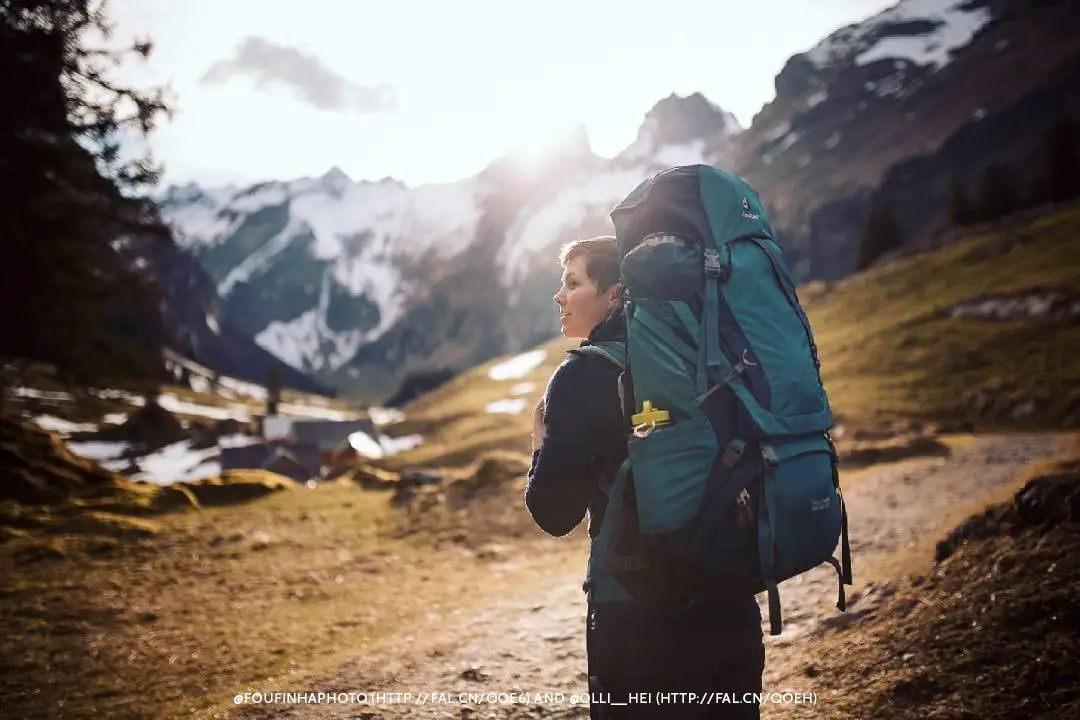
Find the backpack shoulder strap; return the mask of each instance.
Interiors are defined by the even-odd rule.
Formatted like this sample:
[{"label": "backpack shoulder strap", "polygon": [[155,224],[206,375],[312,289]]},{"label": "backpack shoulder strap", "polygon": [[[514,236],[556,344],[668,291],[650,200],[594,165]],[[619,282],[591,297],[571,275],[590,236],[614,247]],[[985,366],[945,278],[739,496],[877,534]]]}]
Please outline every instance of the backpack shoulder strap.
[{"label": "backpack shoulder strap", "polygon": [[586,345],[569,351],[572,354],[586,355],[591,354],[600,356],[614,364],[621,370],[626,370],[626,348],[625,343],[617,341],[603,341],[598,343]]}]

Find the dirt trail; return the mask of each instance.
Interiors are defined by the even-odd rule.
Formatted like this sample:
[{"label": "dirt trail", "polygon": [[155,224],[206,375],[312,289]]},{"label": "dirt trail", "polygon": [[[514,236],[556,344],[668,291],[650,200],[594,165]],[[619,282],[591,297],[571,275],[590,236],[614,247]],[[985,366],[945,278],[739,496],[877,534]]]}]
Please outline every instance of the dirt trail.
[{"label": "dirt trail", "polygon": [[[587,707],[570,703],[571,694],[587,692],[584,639],[583,554],[567,551],[566,572],[551,576],[525,576],[515,596],[491,599],[482,611],[450,620],[422,637],[402,637],[383,652],[356,657],[326,676],[290,691],[371,693],[375,691],[413,693],[409,703],[370,696],[367,704],[306,704],[244,705],[234,708],[229,717],[289,719],[316,717],[385,718],[587,718]],[[767,651],[764,691],[816,691],[819,703],[828,702],[829,689],[816,687],[806,675],[802,649],[808,631],[826,624],[855,622],[890,591],[889,578],[906,554],[925,562],[932,558],[934,542],[982,498],[1012,483],[1027,464],[1053,455],[1057,439],[1054,435],[1013,435],[980,438],[948,458],[911,461],[862,473],[846,492],[856,585],[847,591],[854,600],[845,614],[835,610],[836,582],[834,570],[824,567],[780,585],[785,627],[781,636],[769,637],[762,595]],[[458,703],[461,692],[486,693],[561,692],[562,702],[518,704]],[[814,716],[813,706],[764,704],[762,717]],[[418,705],[415,697],[423,692],[447,694]]]}]

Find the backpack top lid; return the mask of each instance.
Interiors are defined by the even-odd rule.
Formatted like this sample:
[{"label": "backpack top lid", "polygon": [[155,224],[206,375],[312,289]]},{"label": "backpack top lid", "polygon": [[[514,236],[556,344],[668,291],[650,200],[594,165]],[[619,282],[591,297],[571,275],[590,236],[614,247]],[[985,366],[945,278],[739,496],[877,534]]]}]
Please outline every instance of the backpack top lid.
[{"label": "backpack top lid", "polygon": [[650,234],[660,232],[681,235],[709,249],[741,237],[759,237],[775,239],[757,191],[736,175],[709,165],[698,164],[675,167],[661,171],[643,181],[611,211],[610,217],[615,227],[619,256],[623,257]]}]

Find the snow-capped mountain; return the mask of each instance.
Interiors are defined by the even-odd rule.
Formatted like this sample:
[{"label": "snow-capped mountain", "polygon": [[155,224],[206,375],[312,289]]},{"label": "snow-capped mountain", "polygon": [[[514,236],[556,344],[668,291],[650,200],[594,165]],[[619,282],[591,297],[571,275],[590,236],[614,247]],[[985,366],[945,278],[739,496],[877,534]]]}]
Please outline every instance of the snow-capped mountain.
[{"label": "snow-capped mountain", "polygon": [[[536,168],[510,158],[495,162],[479,175],[455,182],[409,187],[393,179],[354,182],[336,167],[320,178],[205,190],[193,185],[169,188],[161,202],[162,212],[175,231],[179,243],[201,261],[216,282],[228,315],[254,335],[258,343],[298,369],[324,375],[353,376],[352,385],[368,390],[372,362],[407,366],[417,340],[397,339],[390,331],[409,314],[429,314],[455,306],[455,299],[444,297],[439,309],[430,308],[431,298],[447,282],[450,296],[464,266],[481,267],[484,276],[473,279],[498,289],[492,305],[501,317],[541,292],[548,305],[556,276],[555,247],[583,233],[604,233],[608,211],[647,175],[672,165],[717,160],[703,154],[707,141],[721,147],[741,132],[734,118],[698,95],[665,98],[646,116],[635,143],[610,162],[593,154],[583,133],[567,139],[566,145]],[[542,317],[515,324],[488,317],[500,331],[489,343],[497,353],[508,338],[535,341],[558,328],[548,306]],[[482,307],[470,307],[458,326],[492,314]],[[356,366],[361,347],[368,361]],[[401,379],[396,367],[387,382]],[[379,382],[380,393],[394,390]]]},{"label": "snow-capped mountain", "polygon": [[425,275],[419,268],[437,263],[466,249],[474,237],[482,195],[476,178],[454,183],[410,188],[394,180],[354,183],[336,167],[320,178],[258,185],[247,189],[216,189],[204,192],[190,186],[168,193],[162,210],[176,230],[178,240],[201,260],[217,281],[217,292],[229,303],[252,301],[267,305],[245,323],[258,342],[292,365],[307,370],[335,369],[350,359],[361,345],[393,324]]},{"label": "snow-capped mountain", "polygon": [[[610,232],[609,209],[647,176],[665,167],[702,161],[738,172],[760,190],[798,278],[836,277],[851,270],[854,241],[866,212],[866,199],[892,169],[937,152],[951,137],[970,132],[971,124],[1006,124],[1016,103],[1051,87],[1074,105],[1075,95],[1061,90],[1061,78],[1080,56],[1080,12],[1069,2],[1022,3],[1011,0],[902,0],[894,8],[834,33],[814,47],[791,58],[776,79],[776,97],[742,130],[732,116],[699,94],[664,98],[644,117],[636,140],[614,159],[594,156],[581,132],[538,166],[513,158],[498,159],[477,176],[450,183],[410,187],[391,179],[355,182],[336,169],[319,178],[261,184],[247,188],[172,187],[163,199],[163,214],[217,283],[226,314],[278,357],[362,397],[379,400],[391,394],[409,372],[465,368],[498,354],[524,349],[558,331],[550,299],[557,286],[556,248],[568,239]],[[934,218],[944,205],[937,186],[923,178],[922,184],[936,189],[911,214]],[[986,152],[1011,152],[1019,146],[1002,141]]]}]

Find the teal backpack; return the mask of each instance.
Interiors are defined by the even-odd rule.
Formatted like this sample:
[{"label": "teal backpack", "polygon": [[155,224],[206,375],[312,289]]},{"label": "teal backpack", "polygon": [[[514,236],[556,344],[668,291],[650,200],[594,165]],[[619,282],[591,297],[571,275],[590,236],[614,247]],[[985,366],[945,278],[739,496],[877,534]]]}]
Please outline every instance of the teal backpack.
[{"label": "teal backpack", "polygon": [[[618,602],[632,599],[619,576],[670,557],[719,576],[745,581],[758,592],[767,592],[771,635],[779,635],[782,626],[778,583],[828,562],[838,573],[838,609],[845,610],[844,585],[852,584],[846,512],[839,486],[836,451],[828,433],[833,423],[811,328],[756,191],[738,177],[711,166],[697,165],[667,169],[644,181],[611,211],[619,251],[627,343],[599,343],[576,350],[600,354],[621,367],[619,390],[629,425],[628,456],[609,490],[609,503],[590,555],[586,587],[591,602]],[[613,551],[625,516],[627,491],[634,497],[637,531],[655,550],[642,557],[619,556]],[[832,556],[840,539],[841,561]]]}]

